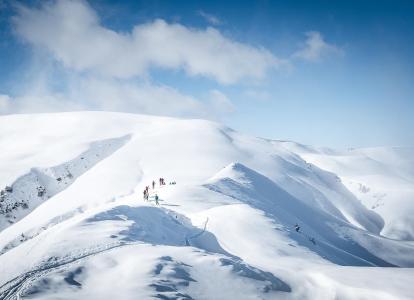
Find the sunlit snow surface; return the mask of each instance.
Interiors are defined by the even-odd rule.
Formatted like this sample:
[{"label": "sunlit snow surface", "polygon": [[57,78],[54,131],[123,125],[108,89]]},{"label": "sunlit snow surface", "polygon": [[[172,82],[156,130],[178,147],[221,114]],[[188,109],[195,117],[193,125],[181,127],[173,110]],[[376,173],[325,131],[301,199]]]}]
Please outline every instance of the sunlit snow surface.
[{"label": "sunlit snow surface", "polygon": [[[343,151],[312,147],[290,142],[268,140],[247,136],[215,123],[201,120],[186,120],[116,113],[93,112],[0,116],[0,189],[4,190],[0,205],[0,299],[331,299],[410,299],[414,293],[414,202],[414,149],[401,148],[350,149]],[[155,179],[157,183],[148,203],[143,200],[142,190]],[[156,207],[153,197],[157,193],[160,197],[160,205]],[[159,187],[158,179],[164,176],[167,185]],[[295,223],[301,227],[297,233]]]}]

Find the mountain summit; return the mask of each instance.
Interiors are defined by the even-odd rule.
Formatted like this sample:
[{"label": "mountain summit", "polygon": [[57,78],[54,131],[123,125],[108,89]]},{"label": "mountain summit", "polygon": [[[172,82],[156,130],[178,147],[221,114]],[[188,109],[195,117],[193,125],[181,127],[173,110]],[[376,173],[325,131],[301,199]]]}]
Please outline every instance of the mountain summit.
[{"label": "mountain summit", "polygon": [[[409,299],[414,291],[411,282],[414,277],[414,210],[412,202],[414,195],[413,148],[379,148],[339,150],[307,146],[292,142],[269,140],[245,135],[215,122],[107,112],[74,112],[64,113],[2,116],[0,120],[0,299],[110,299],[115,297],[122,299],[365,299]],[[149,197],[144,199],[144,189]]]}]

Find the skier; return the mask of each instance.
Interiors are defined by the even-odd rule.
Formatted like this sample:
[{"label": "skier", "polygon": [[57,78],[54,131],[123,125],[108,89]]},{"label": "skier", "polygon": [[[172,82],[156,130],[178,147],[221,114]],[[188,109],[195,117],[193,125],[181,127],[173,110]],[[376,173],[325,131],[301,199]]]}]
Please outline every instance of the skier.
[{"label": "skier", "polygon": [[314,238],[315,237],[311,237],[309,240],[315,245],[316,245],[316,242]]},{"label": "skier", "polygon": [[145,201],[147,197],[147,192],[145,188],[144,190],[143,193],[143,197]]},{"label": "skier", "polygon": [[295,227],[294,225],[296,232],[299,232],[300,228],[301,227],[297,224],[295,224]]},{"label": "skier", "polygon": [[152,183],[152,187],[154,190],[155,186],[155,181],[153,179]]},{"label": "skier", "polygon": [[159,178],[159,184],[161,187],[162,183],[162,178]]},{"label": "skier", "polygon": [[155,201],[156,205],[159,205],[159,201],[158,203],[159,198],[157,194],[155,194]]}]

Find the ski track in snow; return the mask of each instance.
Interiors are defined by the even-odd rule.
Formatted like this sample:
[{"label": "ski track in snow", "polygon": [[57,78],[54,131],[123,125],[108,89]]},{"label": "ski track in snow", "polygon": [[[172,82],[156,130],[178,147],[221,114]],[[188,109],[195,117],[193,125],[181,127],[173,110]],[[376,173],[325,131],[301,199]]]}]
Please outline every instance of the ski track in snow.
[{"label": "ski track in snow", "polygon": [[[414,222],[409,215],[413,207],[407,200],[413,193],[412,151],[394,151],[371,149],[340,152],[281,141],[273,141],[245,136],[218,124],[201,120],[185,120],[112,113],[85,113],[76,113],[0,117],[0,143],[5,149],[6,170],[14,170],[13,160],[22,174],[11,181],[7,172],[0,173],[0,182],[12,188],[2,192],[0,215],[0,299],[53,299],[58,294],[61,299],[85,298],[106,299],[117,297],[124,299],[147,298],[173,299],[408,299],[414,291],[409,283],[414,277],[410,268],[388,267],[414,267]],[[157,193],[160,197],[160,206],[141,200],[144,187],[161,176],[166,177],[167,185],[150,189],[152,197]],[[8,134],[10,130],[26,144],[19,147],[18,155],[11,154],[11,143],[17,141]],[[46,144],[39,148],[36,136],[25,137],[30,126],[40,133],[38,138]],[[379,186],[388,180],[401,190],[384,189]],[[48,160],[42,153],[46,149],[56,165],[43,167]],[[390,213],[390,198],[403,208]],[[49,130],[49,123],[59,124],[60,131]],[[370,275],[375,273],[385,284],[378,284]],[[358,171],[358,167],[372,170],[374,175]],[[292,227],[298,223],[301,228],[298,233]],[[53,154],[69,148],[66,153]],[[390,280],[396,274],[398,281]],[[169,185],[170,180],[178,183]]]},{"label": "ski track in snow", "polygon": [[[128,245],[127,243],[123,243],[116,245],[107,247],[104,249],[98,249],[94,251],[89,250],[90,252],[80,256],[58,261],[52,262],[38,268],[25,273],[16,278],[14,278],[0,287],[0,298],[5,300],[10,299],[18,299],[22,291],[30,286],[30,282],[60,268],[77,262],[82,259],[86,258],[93,255],[96,255],[102,252],[111,250],[112,249]],[[53,261],[53,257],[49,260]]]}]

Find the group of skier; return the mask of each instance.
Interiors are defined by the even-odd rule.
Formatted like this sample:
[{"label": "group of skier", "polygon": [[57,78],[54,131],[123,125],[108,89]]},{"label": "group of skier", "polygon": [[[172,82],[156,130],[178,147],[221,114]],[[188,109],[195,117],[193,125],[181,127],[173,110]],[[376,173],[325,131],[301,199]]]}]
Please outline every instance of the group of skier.
[{"label": "group of skier", "polygon": [[[150,186],[146,186],[143,192],[143,195],[144,201],[149,201]],[[159,205],[159,197],[157,193],[155,193],[154,200],[156,205]],[[160,186],[165,185],[165,179],[163,178],[159,178],[159,184]],[[151,184],[154,191],[156,184],[155,180],[154,179]]]}]

